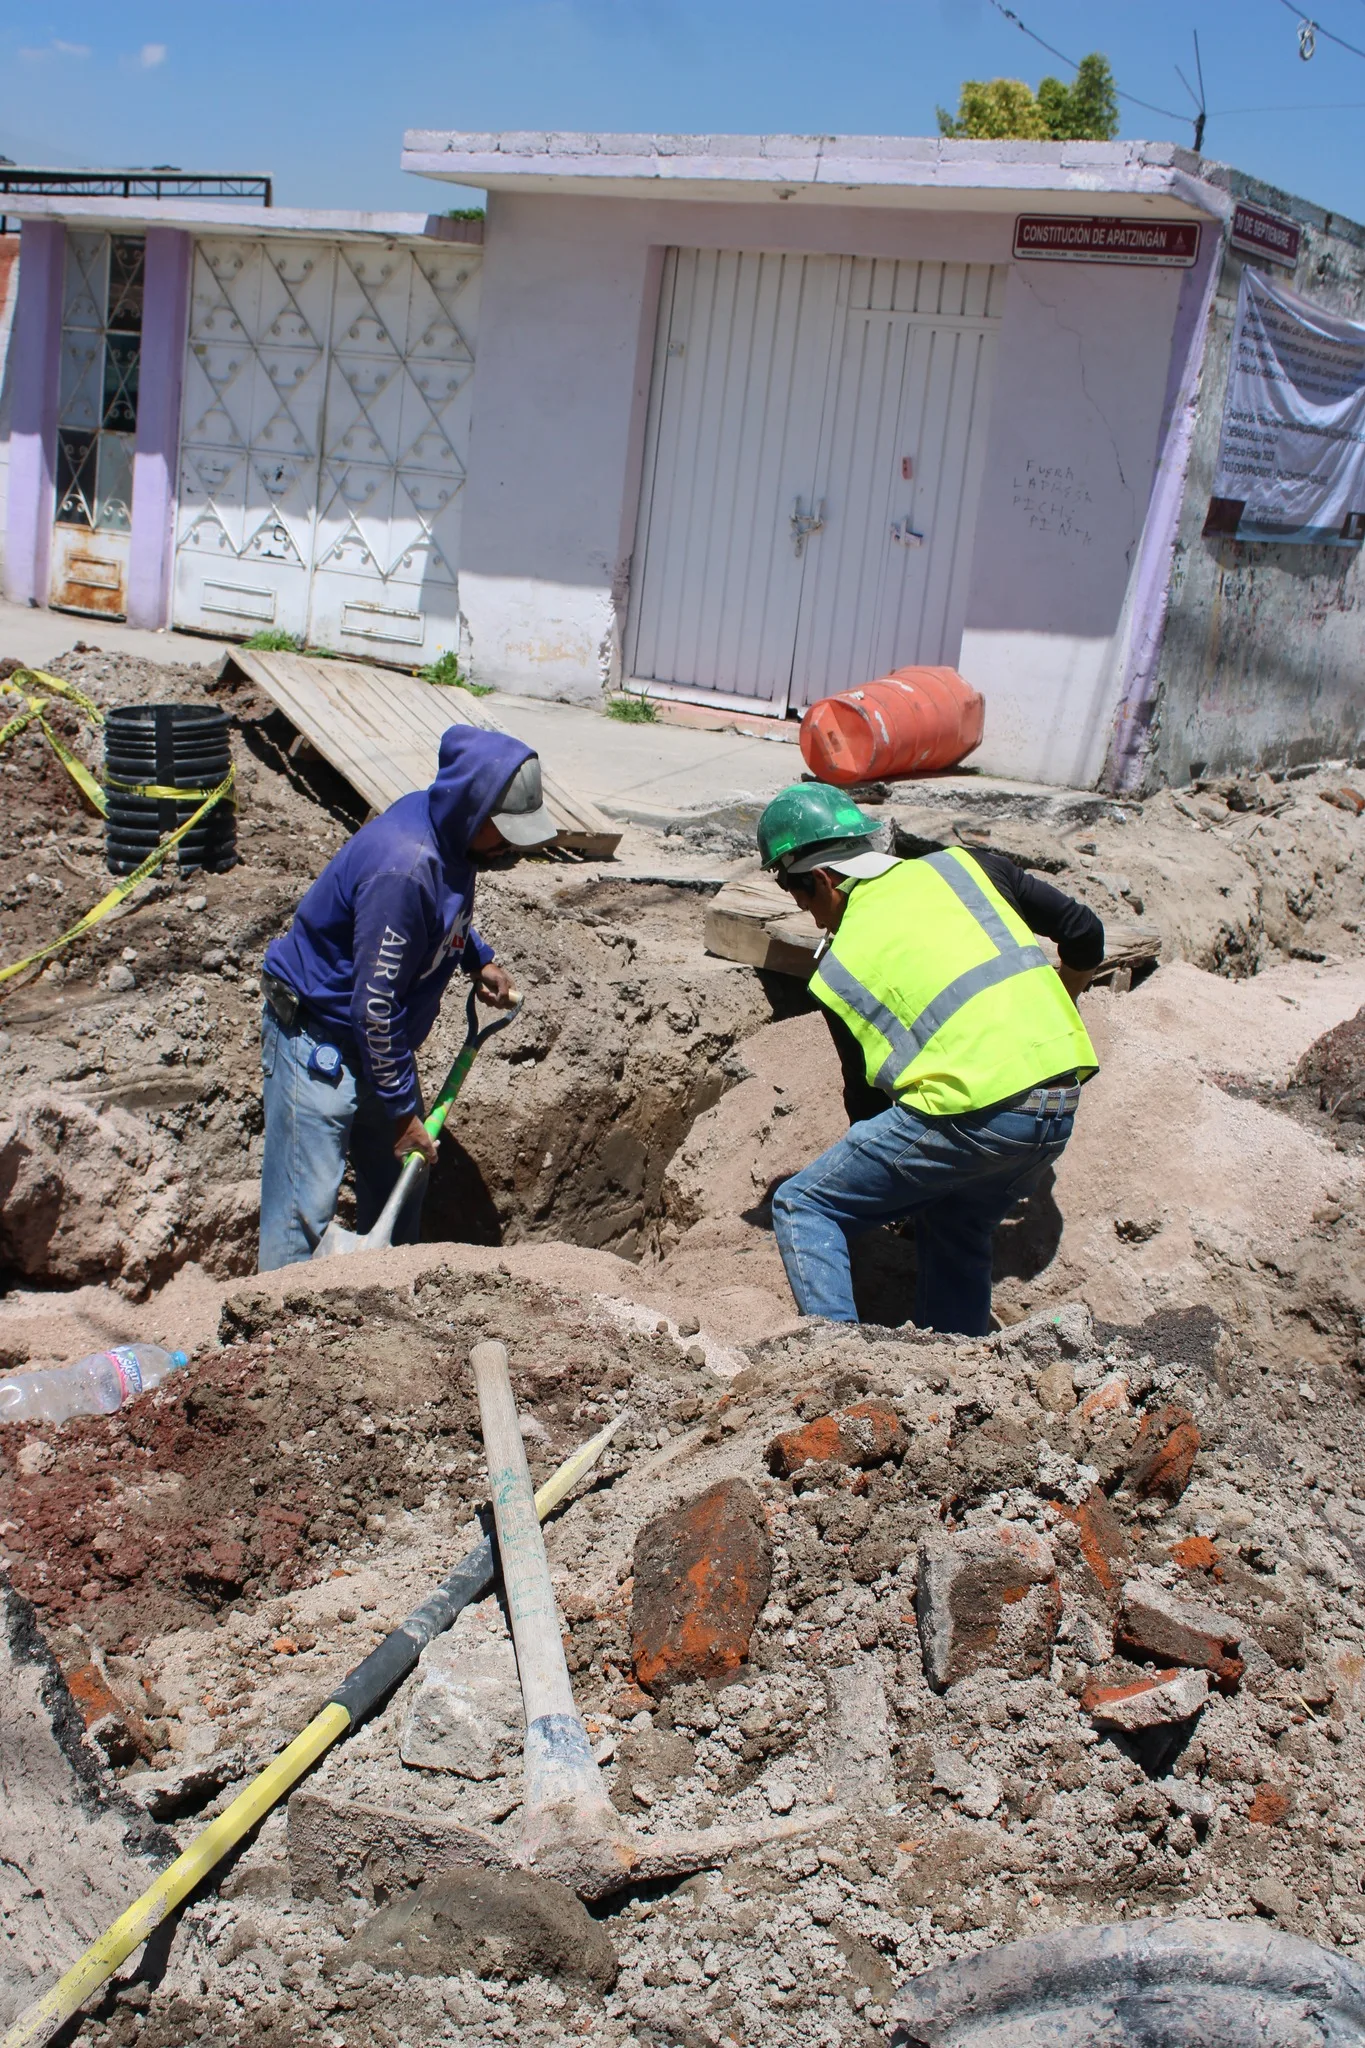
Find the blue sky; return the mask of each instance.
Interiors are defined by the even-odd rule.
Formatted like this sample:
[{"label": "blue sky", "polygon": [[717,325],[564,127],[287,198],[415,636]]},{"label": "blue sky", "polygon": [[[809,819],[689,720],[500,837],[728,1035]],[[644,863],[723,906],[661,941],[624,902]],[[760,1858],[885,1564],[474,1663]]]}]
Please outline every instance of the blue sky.
[{"label": "blue sky", "polygon": [[[405,127],[933,133],[935,102],[953,103],[964,76],[1068,74],[985,0],[465,0],[235,0],[223,9],[150,0],[59,5],[0,0],[0,152],[20,162],[64,165],[172,163],[189,169],[271,171],[280,204],[421,209],[460,202],[452,190],[403,176],[397,166]],[[1329,207],[1365,221],[1365,60],[1320,36],[1311,62],[1299,59],[1296,11],[1276,0],[1019,0],[1015,10],[1036,33],[1072,57],[1103,48],[1126,92],[1179,115],[1191,107],[1174,65],[1193,78],[1192,28],[1199,29],[1210,117],[1205,151]],[[1190,121],[1123,103],[1122,133],[1190,140]],[[1329,0],[1320,24],[1365,52],[1365,0]]]}]

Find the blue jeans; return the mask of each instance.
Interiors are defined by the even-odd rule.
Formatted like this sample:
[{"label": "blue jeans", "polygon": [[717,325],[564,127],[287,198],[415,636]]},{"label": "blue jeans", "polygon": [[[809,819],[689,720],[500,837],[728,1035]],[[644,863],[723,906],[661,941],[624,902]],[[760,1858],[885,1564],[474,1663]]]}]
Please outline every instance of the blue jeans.
[{"label": "blue jeans", "polygon": [[928,1119],[903,1106],[895,1106],[853,1126],[842,1139],[778,1189],[771,1201],[775,1234],[796,1304],[801,1314],[848,1322],[858,1321],[851,1285],[849,1240],[881,1224],[914,1218],[918,1252],[915,1321],[920,1327],[968,1335],[985,1335],[990,1327],[992,1235],[998,1224],[1060,1155],[1072,1132],[1072,1116],[1042,1117],[1016,1108]]},{"label": "blue jeans", "polygon": [[[358,1230],[372,1228],[402,1168],[393,1151],[394,1120],[348,1056],[334,1077],[308,1072],[309,1056],[320,1041],[307,1028],[306,1013],[287,1031],[267,1005],[262,1020],[265,1137],[261,1196],[259,1270],[265,1272],[307,1260],[333,1216],[349,1153],[355,1167]],[[412,1197],[405,1202],[392,1235],[395,1243],[416,1242],[426,1177],[422,1175]]]}]

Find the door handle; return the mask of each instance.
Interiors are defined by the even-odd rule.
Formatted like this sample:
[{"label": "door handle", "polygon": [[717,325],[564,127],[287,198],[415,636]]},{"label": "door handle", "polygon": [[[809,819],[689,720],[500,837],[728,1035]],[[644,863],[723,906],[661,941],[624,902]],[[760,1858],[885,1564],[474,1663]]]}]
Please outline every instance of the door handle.
[{"label": "door handle", "polygon": [[808,512],[803,509],[802,500],[798,495],[789,522],[795,554],[798,558],[802,556],[807,538],[823,529],[825,525],[825,505],[823,500]]},{"label": "door handle", "polygon": [[923,545],[925,537],[923,533],[912,528],[908,519],[903,521],[893,521],[890,531],[893,542],[912,548],[918,548]]}]

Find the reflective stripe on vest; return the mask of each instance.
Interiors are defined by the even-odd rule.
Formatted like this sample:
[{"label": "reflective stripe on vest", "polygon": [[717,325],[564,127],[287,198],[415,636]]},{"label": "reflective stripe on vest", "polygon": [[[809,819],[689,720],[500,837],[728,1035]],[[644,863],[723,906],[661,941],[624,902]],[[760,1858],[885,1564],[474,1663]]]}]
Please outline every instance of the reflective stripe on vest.
[{"label": "reflective stripe on vest", "polygon": [[958,861],[945,851],[924,857],[923,862],[945,881],[997,950],[996,955],[964,972],[933,998],[910,1024],[904,1023],[831,953],[825,954],[814,975],[890,1045],[891,1051],[874,1078],[876,1086],[891,1095],[897,1078],[925,1048],[931,1039],[977,995],[1007,980],[1050,963],[1040,947],[1021,941],[1010,931],[989,898]]}]

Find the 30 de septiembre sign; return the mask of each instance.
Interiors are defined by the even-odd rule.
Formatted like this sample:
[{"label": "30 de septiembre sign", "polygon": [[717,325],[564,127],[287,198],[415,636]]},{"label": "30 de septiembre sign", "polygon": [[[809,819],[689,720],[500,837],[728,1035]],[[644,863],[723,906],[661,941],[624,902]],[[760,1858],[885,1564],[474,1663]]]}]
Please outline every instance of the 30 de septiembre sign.
[{"label": "30 de septiembre sign", "polygon": [[1200,223],[1188,220],[1105,217],[1024,215],[1016,218],[1013,253],[1017,259],[1191,267],[1197,259],[1200,245]]},{"label": "30 de septiembre sign", "polygon": [[1242,252],[1265,258],[1292,269],[1296,266],[1301,243],[1301,229],[1294,221],[1247,202],[1238,202],[1229,231],[1232,246]]}]

